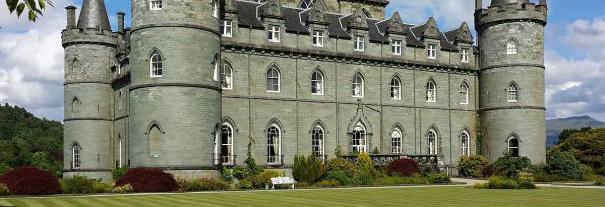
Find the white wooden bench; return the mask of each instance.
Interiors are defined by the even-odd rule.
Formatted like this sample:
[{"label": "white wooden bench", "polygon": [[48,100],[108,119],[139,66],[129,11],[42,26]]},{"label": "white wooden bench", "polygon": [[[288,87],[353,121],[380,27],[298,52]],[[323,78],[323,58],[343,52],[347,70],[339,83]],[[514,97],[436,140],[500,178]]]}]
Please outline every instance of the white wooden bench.
[{"label": "white wooden bench", "polygon": [[275,185],[290,185],[292,189],[295,189],[295,185],[296,181],[292,178],[288,177],[274,177],[276,178],[271,178],[272,186],[271,190],[275,190]]}]

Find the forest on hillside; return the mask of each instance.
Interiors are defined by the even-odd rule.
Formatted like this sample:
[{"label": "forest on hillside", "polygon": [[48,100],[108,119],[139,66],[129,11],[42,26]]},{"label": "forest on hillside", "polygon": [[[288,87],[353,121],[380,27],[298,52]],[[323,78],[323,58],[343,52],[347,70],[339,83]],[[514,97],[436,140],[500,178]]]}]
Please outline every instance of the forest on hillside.
[{"label": "forest on hillside", "polygon": [[60,176],[63,163],[63,124],[57,121],[38,118],[24,109],[17,106],[11,106],[5,103],[4,107],[0,105],[0,174],[9,169],[20,166],[29,165],[37,166],[54,173]]}]

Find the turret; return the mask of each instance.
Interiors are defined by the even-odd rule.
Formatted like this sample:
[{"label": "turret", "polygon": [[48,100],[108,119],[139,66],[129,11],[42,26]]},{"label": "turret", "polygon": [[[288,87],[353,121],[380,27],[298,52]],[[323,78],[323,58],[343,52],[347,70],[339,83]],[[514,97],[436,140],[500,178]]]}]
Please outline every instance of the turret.
[{"label": "turret", "polygon": [[[491,162],[506,154],[514,156],[526,156],[534,163],[540,163],[545,161],[545,133],[544,74],[545,70],[544,61],[544,31],[547,21],[547,6],[545,1],[536,4],[526,0],[493,0],[487,10],[479,7],[475,13],[476,27],[480,51],[480,116],[483,145],[483,152]],[[480,6],[480,0],[475,3]]]},{"label": "turret", "polygon": [[111,181],[112,158],[110,150],[112,124],[111,119],[111,104],[110,66],[113,65],[116,47],[117,35],[111,31],[103,0],[84,0],[77,26],[75,22],[75,6],[67,6],[67,24],[62,33],[62,42],[65,52],[65,71],[64,94],[65,111],[64,128],[64,176],[82,175],[92,178],[100,178],[106,181]]},{"label": "turret", "polygon": [[221,119],[221,91],[218,72],[220,63],[219,2],[211,0],[177,1],[132,0],[132,24],[130,44],[130,63],[131,71],[129,133],[130,157],[130,167],[157,167],[165,169],[194,170],[208,169],[214,167],[215,155],[214,147],[217,127]]}]

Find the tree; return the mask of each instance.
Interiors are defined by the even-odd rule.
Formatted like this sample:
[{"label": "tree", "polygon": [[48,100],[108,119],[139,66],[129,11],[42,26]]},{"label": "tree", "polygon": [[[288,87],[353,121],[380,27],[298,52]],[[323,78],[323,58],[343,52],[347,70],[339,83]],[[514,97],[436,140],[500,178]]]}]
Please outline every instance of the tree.
[{"label": "tree", "polygon": [[605,167],[605,128],[600,129],[594,129],[589,131],[571,134],[569,138],[566,139],[555,147],[556,150],[567,151],[571,152],[577,160],[586,165],[590,166],[595,169]]},{"label": "tree", "polygon": [[564,129],[564,130],[560,132],[559,137],[557,143],[558,144],[562,143],[563,142],[568,139],[571,135],[575,133],[586,132],[591,130],[591,127],[584,127],[580,129]]},{"label": "tree", "polygon": [[27,8],[28,20],[35,22],[38,16],[42,16],[43,15],[42,11],[45,10],[47,5],[53,6],[53,4],[52,0],[6,0],[7,5],[10,13],[16,12],[17,16],[20,17]]}]

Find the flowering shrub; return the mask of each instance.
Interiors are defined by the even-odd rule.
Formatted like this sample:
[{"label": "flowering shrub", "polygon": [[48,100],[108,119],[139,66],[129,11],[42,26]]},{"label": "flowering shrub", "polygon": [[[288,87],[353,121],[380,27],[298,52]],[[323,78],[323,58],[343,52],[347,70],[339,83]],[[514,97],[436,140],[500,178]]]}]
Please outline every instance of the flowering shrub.
[{"label": "flowering shrub", "polygon": [[114,187],[111,191],[113,193],[133,193],[134,191],[133,186],[129,184],[126,184],[126,185]]},{"label": "flowering shrub", "polygon": [[153,168],[134,168],[127,171],[120,179],[116,181],[116,186],[123,186],[127,184],[131,184],[135,192],[164,192],[175,191],[178,189],[178,185],[176,181],[171,174],[165,172],[159,169]]},{"label": "flowering shrub", "polygon": [[4,174],[0,178],[0,182],[6,185],[11,193],[17,195],[39,195],[58,194],[62,192],[59,182],[58,178],[46,171],[41,170],[35,167],[29,166],[25,166],[10,170]]},{"label": "flowering shrub", "polygon": [[389,174],[393,175],[404,176],[412,176],[412,175],[420,173],[419,166],[417,162],[415,160],[411,159],[404,158],[402,159],[396,160],[390,163],[387,169],[389,173]]}]

